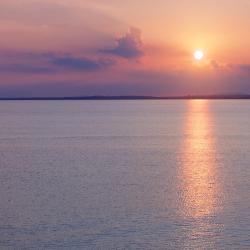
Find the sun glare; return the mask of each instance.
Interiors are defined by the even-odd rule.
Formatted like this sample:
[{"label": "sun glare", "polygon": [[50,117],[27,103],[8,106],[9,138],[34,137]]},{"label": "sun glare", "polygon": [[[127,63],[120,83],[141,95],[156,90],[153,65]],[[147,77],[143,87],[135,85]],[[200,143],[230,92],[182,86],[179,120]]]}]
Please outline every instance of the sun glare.
[{"label": "sun glare", "polygon": [[199,61],[203,59],[204,55],[203,51],[201,50],[197,50],[194,52],[194,56],[195,60]]}]

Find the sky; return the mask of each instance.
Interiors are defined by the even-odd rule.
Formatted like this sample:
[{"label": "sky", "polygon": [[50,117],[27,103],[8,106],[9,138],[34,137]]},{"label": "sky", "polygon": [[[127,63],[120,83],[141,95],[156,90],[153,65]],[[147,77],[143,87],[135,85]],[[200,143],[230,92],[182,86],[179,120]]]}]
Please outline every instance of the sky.
[{"label": "sky", "polygon": [[[250,94],[250,0],[181,0],[177,1],[167,0],[27,0],[0,0],[0,97],[35,97],[107,95],[138,95],[161,96],[191,95],[204,94]],[[194,59],[193,54],[198,48],[204,52],[204,57],[200,62]]]}]

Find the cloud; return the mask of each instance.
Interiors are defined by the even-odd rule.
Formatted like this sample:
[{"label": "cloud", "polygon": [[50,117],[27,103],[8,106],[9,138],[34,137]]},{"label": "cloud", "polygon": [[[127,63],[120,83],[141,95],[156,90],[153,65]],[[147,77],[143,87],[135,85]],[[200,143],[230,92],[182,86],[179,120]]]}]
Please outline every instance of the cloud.
[{"label": "cloud", "polygon": [[213,69],[218,70],[222,70],[228,72],[236,70],[237,71],[242,71],[241,66],[243,69],[243,65],[230,63],[231,62],[223,62],[213,59],[210,61],[210,65]]},{"label": "cloud", "polygon": [[65,18],[69,18],[72,14],[70,8],[67,8],[63,2],[57,1],[46,0],[40,1],[15,0],[1,0],[0,16],[0,20],[8,20],[20,23],[31,25],[35,25],[56,24],[56,23],[60,24]]},{"label": "cloud", "polygon": [[109,67],[115,64],[115,61],[108,59],[97,59],[89,58],[82,56],[76,56],[71,54],[53,53],[34,53],[30,52],[22,53],[6,52],[1,54],[1,59],[3,60],[0,64],[0,73],[7,73],[40,74],[53,73],[57,72],[66,71],[82,71],[87,72],[98,71]]},{"label": "cloud", "polygon": [[55,69],[51,68],[51,67],[35,65],[27,64],[10,64],[6,65],[0,65],[0,72],[9,73],[26,73],[30,74],[30,73],[34,74],[49,73],[54,73],[55,71]]},{"label": "cloud", "polygon": [[56,66],[73,70],[90,71],[94,71],[103,69],[113,65],[114,63],[114,61],[107,59],[101,59],[95,60],[83,57],[76,57],[69,55],[65,55],[67,56],[56,56],[52,59],[52,63]]},{"label": "cloud", "polygon": [[[242,73],[244,74],[248,74],[246,75],[250,74],[250,64],[240,64],[226,63],[228,64],[224,64],[223,67],[234,72]],[[222,67],[220,64],[219,67]]]},{"label": "cloud", "polygon": [[217,61],[213,59],[213,60],[210,61],[210,65],[215,69],[217,69],[221,67],[221,64]]},{"label": "cloud", "polygon": [[250,64],[239,64],[238,67],[240,70],[246,73],[250,73]]},{"label": "cloud", "polygon": [[123,36],[116,39],[116,45],[114,48],[110,49],[104,49],[100,52],[107,53],[125,58],[138,58],[144,55],[143,48],[143,43],[140,29],[132,27],[130,27],[129,31]]}]

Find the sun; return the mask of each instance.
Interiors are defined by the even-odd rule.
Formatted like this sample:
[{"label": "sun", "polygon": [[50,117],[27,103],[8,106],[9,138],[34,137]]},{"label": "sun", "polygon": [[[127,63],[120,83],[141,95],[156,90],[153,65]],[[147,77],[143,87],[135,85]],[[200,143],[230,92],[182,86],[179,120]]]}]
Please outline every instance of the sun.
[{"label": "sun", "polygon": [[201,50],[196,50],[193,55],[195,60],[199,61],[203,59],[204,55],[203,51]]}]

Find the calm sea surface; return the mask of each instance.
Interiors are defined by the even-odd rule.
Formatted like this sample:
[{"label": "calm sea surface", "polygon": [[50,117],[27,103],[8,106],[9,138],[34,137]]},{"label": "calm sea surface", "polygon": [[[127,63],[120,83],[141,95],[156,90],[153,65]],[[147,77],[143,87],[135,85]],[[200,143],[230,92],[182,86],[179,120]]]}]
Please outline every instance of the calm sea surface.
[{"label": "calm sea surface", "polygon": [[210,101],[202,100],[180,101],[145,101],[0,101],[0,249],[163,249],[250,249],[250,101],[242,100],[224,100]]}]

